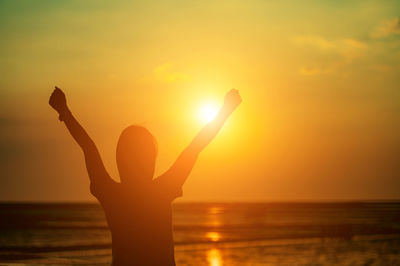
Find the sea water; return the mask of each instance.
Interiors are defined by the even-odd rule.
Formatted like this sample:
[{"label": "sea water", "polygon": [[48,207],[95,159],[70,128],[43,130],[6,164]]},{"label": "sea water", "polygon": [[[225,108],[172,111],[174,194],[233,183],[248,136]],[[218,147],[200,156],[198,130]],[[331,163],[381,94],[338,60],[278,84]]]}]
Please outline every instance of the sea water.
[{"label": "sea water", "polygon": [[[177,265],[210,265],[214,266],[229,265],[400,265],[400,202],[338,202],[336,203],[181,203],[173,205],[173,226],[175,246],[175,256]],[[73,264],[106,265],[111,263],[111,237],[101,207],[97,204],[41,204],[1,203],[0,208],[0,264],[34,264],[38,265],[55,264],[68,265]]]}]

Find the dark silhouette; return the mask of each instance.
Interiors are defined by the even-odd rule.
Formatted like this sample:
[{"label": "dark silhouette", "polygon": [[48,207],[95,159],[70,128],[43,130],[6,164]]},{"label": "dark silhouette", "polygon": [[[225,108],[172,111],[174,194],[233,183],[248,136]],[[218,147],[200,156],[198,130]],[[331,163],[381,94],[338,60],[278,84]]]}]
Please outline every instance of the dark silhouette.
[{"label": "dark silhouette", "polygon": [[123,131],[118,142],[116,154],[117,164],[121,182],[114,181],[107,173],[95,144],[83,128],[74,117],[67,106],[65,94],[56,87],[50,98],[49,103],[59,114],[59,119],[64,122],[72,136],[83,150],[87,169],[90,180],[90,191],[102,205],[112,236],[112,245],[113,265],[175,265],[172,229],[172,217],[171,204],[174,199],[182,195],[182,186],[193,168],[199,154],[217,134],[230,114],[234,111],[241,102],[241,98],[237,90],[231,90],[225,97],[224,104],[214,120],[207,124],[184,150],[169,170],[157,178],[153,179],[157,149],[156,140],[148,130],[140,126],[130,126]]}]

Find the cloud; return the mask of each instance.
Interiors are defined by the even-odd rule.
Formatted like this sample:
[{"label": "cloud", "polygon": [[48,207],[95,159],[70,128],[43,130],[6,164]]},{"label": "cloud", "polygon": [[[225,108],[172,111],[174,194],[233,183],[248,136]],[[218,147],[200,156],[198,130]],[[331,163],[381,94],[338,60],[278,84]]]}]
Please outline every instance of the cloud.
[{"label": "cloud", "polygon": [[299,71],[300,74],[306,76],[313,76],[321,74],[332,73],[359,58],[366,56],[368,48],[369,48],[368,43],[354,39],[348,38],[339,39],[335,40],[329,40],[323,37],[319,36],[307,35],[309,36],[298,36],[294,38],[294,42],[298,45],[313,49],[313,51],[317,51],[318,53],[331,56],[336,57],[333,62],[329,63],[325,63],[325,66],[314,64],[314,66],[308,66],[300,68]]},{"label": "cloud", "polygon": [[320,74],[323,72],[324,72],[322,68],[318,67],[302,67],[302,69],[301,67],[299,71],[300,73],[301,74],[307,76],[312,76]]},{"label": "cloud", "polygon": [[189,74],[179,70],[175,67],[173,63],[168,62],[156,66],[152,68],[149,72],[137,79],[137,82],[145,84],[170,84],[189,81],[187,80],[191,80]]},{"label": "cloud", "polygon": [[343,39],[338,42],[338,52],[343,56],[349,59],[353,59],[363,57],[366,55],[368,48],[368,44],[354,39]]},{"label": "cloud", "polygon": [[365,55],[368,48],[368,44],[364,42],[354,39],[347,38],[347,39],[332,40],[328,40],[322,37],[318,36],[299,36],[294,39],[295,43],[317,49],[321,52],[326,53],[330,53],[337,54],[347,59],[352,59],[362,57]]},{"label": "cloud", "polygon": [[306,45],[311,46],[315,48],[317,48],[323,51],[327,51],[332,50],[332,49],[334,46],[332,42],[327,40],[322,37],[318,36],[313,36],[309,35],[307,36],[298,36],[294,38],[295,43],[302,45]]},{"label": "cloud", "polygon": [[381,64],[376,64],[372,66],[371,65],[371,69],[374,71],[382,72],[384,73],[392,71],[393,67],[389,65]]},{"label": "cloud", "polygon": [[330,64],[323,66],[310,66],[302,67],[299,69],[299,73],[304,76],[314,76],[324,74],[332,73],[339,69],[343,67],[347,64],[345,61],[337,61]]},{"label": "cloud", "polygon": [[155,67],[153,71],[154,77],[157,81],[159,81],[167,83],[173,83],[177,82],[189,80],[189,76],[185,73],[173,70],[173,65],[170,63],[165,63]]},{"label": "cloud", "polygon": [[375,39],[385,38],[391,36],[400,34],[400,19],[399,17],[389,20],[383,22],[374,29],[371,33],[371,37]]}]

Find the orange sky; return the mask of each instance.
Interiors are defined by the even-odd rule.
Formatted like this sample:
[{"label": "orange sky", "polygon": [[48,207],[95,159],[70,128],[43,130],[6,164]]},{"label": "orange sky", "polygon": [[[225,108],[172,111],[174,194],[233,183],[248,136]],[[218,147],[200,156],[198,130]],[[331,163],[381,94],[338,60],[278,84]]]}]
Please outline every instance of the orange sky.
[{"label": "orange sky", "polygon": [[46,102],[55,84],[64,89],[71,109],[98,145],[106,166],[113,177],[118,180],[115,162],[115,148],[119,134],[129,124],[145,125],[158,138],[159,152],[157,174],[164,172],[204,123],[198,116],[199,108],[208,103],[222,103],[225,92],[232,88],[240,89],[244,102],[230,119],[218,136],[203,153],[184,187],[184,201],[217,201],[395,199],[400,197],[400,66],[400,5],[395,1],[328,1],[312,2],[280,1],[275,3],[239,1],[220,2],[148,1],[142,3],[94,1],[39,1],[9,2],[0,3],[0,147],[0,200],[59,201],[80,201],[95,200],[90,194],[82,153]]}]

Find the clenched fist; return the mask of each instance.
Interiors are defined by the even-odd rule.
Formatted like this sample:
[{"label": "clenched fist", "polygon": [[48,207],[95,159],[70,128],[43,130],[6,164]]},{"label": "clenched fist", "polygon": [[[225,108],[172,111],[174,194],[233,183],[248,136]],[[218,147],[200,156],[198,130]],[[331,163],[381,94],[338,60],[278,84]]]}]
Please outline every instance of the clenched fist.
[{"label": "clenched fist", "polygon": [[242,99],[240,95],[238,90],[234,89],[231,89],[226,95],[224,101],[224,109],[228,111],[232,112],[239,106],[242,101]]},{"label": "clenched fist", "polygon": [[51,95],[49,101],[50,106],[56,110],[59,114],[59,118],[62,122],[62,115],[68,110],[67,106],[66,99],[65,95],[63,91],[57,87],[55,87],[55,89]]}]

